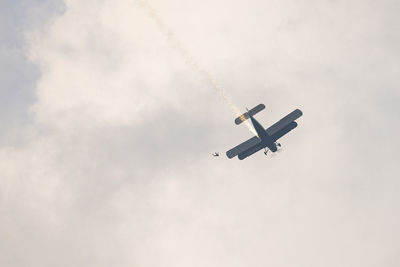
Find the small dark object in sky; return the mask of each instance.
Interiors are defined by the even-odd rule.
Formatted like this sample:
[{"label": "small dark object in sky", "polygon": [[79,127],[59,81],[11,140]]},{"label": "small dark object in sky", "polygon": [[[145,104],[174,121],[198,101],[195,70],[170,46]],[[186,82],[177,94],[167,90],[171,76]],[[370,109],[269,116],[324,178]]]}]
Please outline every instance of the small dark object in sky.
[{"label": "small dark object in sky", "polygon": [[214,157],[219,157],[219,152],[216,152],[211,155]]},{"label": "small dark object in sky", "polygon": [[250,118],[253,125],[256,131],[258,136],[255,136],[226,152],[227,158],[232,158],[236,156],[241,160],[242,160],[251,155],[264,148],[265,149],[264,154],[267,155],[267,151],[276,152],[280,146],[282,145],[276,142],[278,139],[285,135],[293,129],[297,127],[297,123],[294,121],[303,115],[302,111],[298,109],[295,110],[265,130],[262,125],[252,116],[265,108],[265,107],[262,103],[254,108],[235,119],[235,123],[238,124]]}]

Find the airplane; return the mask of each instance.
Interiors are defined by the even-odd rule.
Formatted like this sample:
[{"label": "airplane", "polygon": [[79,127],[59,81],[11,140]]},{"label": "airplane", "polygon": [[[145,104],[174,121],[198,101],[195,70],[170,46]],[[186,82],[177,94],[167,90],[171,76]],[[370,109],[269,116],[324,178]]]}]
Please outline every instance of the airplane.
[{"label": "airplane", "polygon": [[227,157],[231,159],[237,155],[239,160],[242,160],[248,157],[262,149],[265,149],[264,154],[267,155],[268,150],[275,153],[282,144],[277,143],[277,140],[288,133],[292,130],[298,126],[295,120],[302,116],[303,114],[301,110],[297,109],[287,115],[273,125],[266,129],[252,116],[265,109],[265,104],[260,104],[250,110],[247,109],[247,112],[235,119],[235,124],[239,125],[241,123],[245,121],[250,118],[253,126],[257,133],[257,135],[231,149],[226,152]]},{"label": "airplane", "polygon": [[217,157],[219,157],[219,152],[216,152],[212,154],[212,156]]}]

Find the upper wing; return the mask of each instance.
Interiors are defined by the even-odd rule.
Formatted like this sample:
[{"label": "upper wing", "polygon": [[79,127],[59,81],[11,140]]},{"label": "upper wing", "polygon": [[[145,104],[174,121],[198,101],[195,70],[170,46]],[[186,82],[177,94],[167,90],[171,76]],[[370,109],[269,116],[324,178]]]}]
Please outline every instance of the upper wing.
[{"label": "upper wing", "polygon": [[260,143],[261,141],[256,135],[248,140],[242,143],[237,146],[226,152],[226,154],[228,158],[232,158],[245,151]]},{"label": "upper wing", "polygon": [[297,127],[297,123],[293,121],[287,125],[283,128],[278,131],[273,135],[270,137],[272,138],[274,142],[278,140],[280,138],[288,133],[292,130]]},{"label": "upper wing", "polygon": [[302,116],[302,112],[298,109],[295,110],[280,120],[267,129],[266,130],[266,131],[269,136],[273,136],[274,135],[281,130],[287,126],[291,123],[298,118]]}]

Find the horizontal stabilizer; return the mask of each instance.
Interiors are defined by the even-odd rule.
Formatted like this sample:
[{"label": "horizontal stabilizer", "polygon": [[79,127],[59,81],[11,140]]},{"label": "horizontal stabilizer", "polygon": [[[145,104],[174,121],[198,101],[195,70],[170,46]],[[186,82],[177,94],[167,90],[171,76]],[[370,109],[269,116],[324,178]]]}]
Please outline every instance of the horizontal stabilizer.
[{"label": "horizontal stabilizer", "polygon": [[243,114],[235,119],[235,124],[239,125],[240,124],[244,121],[248,119],[249,119],[250,116],[253,116],[264,109],[265,109],[265,105],[264,104],[260,104],[258,105],[252,109]]}]

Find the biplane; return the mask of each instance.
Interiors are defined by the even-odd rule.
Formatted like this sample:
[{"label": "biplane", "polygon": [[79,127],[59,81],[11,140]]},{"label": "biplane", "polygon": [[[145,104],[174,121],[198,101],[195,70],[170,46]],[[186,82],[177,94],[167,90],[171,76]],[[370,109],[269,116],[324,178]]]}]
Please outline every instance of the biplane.
[{"label": "biplane", "polygon": [[276,152],[281,145],[276,141],[280,138],[288,133],[292,130],[298,126],[295,120],[302,116],[303,114],[301,110],[297,109],[290,113],[268,128],[266,130],[253,116],[264,109],[266,105],[260,104],[253,108],[254,109],[249,110],[237,118],[236,118],[234,123],[238,125],[250,118],[251,121],[254,128],[257,133],[257,135],[242,143],[233,148],[226,152],[227,158],[232,158],[236,156],[241,160],[242,160],[263,149],[265,150],[263,154],[267,155],[268,150],[272,152]]}]

